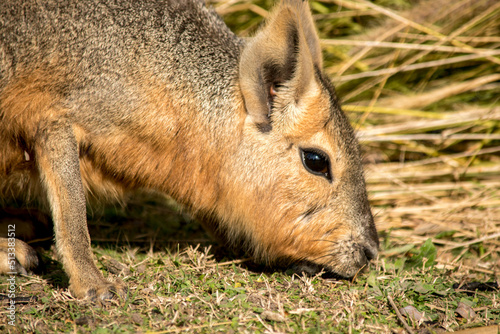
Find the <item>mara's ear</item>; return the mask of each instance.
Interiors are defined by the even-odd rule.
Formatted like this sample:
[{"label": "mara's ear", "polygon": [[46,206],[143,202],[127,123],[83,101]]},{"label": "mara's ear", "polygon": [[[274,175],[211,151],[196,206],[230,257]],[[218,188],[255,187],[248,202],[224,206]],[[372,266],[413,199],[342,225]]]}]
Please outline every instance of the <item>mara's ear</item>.
[{"label": "mara's ear", "polygon": [[306,0],[284,0],[282,4],[288,5],[295,9],[299,16],[301,26],[301,30],[304,35],[306,41],[313,60],[316,65],[320,68],[322,68],[322,56],[320,44],[317,32],[314,23],[308,1]]},{"label": "mara's ear", "polygon": [[322,64],[319,42],[307,1],[295,0],[284,0],[273,12],[262,30],[258,32],[256,36],[248,41],[242,52],[239,67],[239,80],[247,112],[251,119],[261,131],[266,132],[271,130],[270,118],[273,99],[282,92],[291,99],[298,100],[314,78],[315,67],[321,68]]}]

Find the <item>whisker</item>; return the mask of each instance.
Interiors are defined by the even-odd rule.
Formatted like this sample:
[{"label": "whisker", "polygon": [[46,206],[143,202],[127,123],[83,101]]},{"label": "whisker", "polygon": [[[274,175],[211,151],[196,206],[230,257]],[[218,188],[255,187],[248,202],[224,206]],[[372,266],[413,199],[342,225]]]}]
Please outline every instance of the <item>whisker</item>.
[{"label": "whisker", "polygon": [[337,241],[325,239],[314,239],[309,241],[316,242],[320,241],[324,242],[328,242],[335,245],[340,243]]},{"label": "whisker", "polygon": [[309,241],[316,242],[321,242],[319,241],[328,242],[334,242],[326,239],[313,239]]},{"label": "whisker", "polygon": [[329,256],[333,256],[332,253],[327,253],[327,254],[314,258],[313,261],[316,261],[320,259],[325,258]]}]

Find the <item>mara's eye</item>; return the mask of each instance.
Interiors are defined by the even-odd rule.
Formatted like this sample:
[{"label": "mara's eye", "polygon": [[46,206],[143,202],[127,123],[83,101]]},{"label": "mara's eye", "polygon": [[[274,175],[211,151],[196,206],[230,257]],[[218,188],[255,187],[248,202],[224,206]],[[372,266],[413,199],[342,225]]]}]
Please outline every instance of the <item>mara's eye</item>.
[{"label": "mara's eye", "polygon": [[323,152],[319,150],[315,149],[301,149],[301,156],[302,162],[305,168],[311,173],[317,175],[324,176],[327,180],[332,181],[330,169],[330,162],[328,156]]}]

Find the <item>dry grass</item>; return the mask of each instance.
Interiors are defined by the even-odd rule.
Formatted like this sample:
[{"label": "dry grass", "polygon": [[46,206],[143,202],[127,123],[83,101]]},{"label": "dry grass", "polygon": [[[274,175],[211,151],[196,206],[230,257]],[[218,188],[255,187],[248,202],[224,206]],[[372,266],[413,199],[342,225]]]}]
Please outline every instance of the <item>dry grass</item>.
[{"label": "dry grass", "polygon": [[[131,201],[126,208],[111,209],[94,218],[100,224],[90,224],[98,260],[111,278],[121,277],[132,288],[127,302],[97,307],[72,299],[66,291],[67,283],[58,264],[46,259],[48,270],[44,275],[20,278],[20,288],[24,296],[34,296],[36,300],[20,304],[18,326],[1,328],[13,332],[161,332],[259,332],[432,333],[500,323],[500,296],[498,288],[470,291],[472,282],[498,284],[500,270],[500,3],[494,0],[424,1],[387,0],[324,0],[311,2],[324,50],[326,70],[335,84],[362,142],[366,164],[368,188],[382,242],[381,255],[369,271],[351,282],[264,272],[246,260],[232,257],[223,249],[208,250],[195,244],[212,244],[198,227],[185,227],[186,217],[172,212],[149,198]],[[271,1],[213,0],[212,4],[238,34],[248,37],[268,13]],[[143,230],[145,224],[153,228],[141,235],[122,232]],[[420,315],[409,315],[399,308],[416,308]],[[164,222],[167,216],[176,233],[174,238]],[[120,221],[121,230],[109,222]]]}]

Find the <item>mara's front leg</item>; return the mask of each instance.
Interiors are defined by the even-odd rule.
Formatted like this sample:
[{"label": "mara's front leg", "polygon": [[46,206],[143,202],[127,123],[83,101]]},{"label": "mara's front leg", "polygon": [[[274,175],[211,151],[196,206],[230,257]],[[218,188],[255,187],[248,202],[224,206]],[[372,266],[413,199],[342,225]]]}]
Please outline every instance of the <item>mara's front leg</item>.
[{"label": "mara's front leg", "polygon": [[70,279],[70,291],[76,298],[109,299],[116,295],[123,295],[126,289],[120,284],[114,284],[107,281],[94,263],[86,219],[86,205],[79,164],[78,147],[71,124],[66,120],[59,120],[49,122],[40,127],[35,138],[35,156],[40,178],[49,200],[54,225],[56,244],[57,249],[62,259],[64,268]]}]

